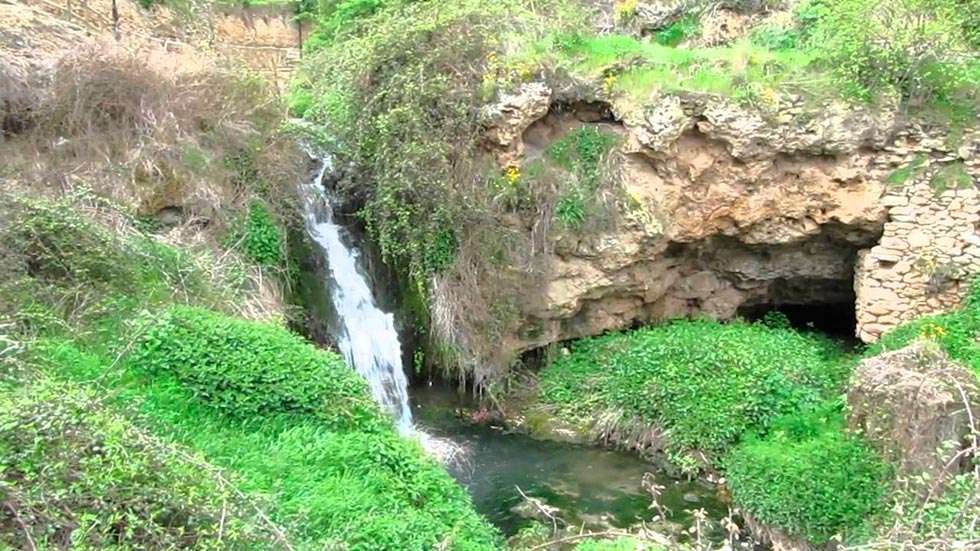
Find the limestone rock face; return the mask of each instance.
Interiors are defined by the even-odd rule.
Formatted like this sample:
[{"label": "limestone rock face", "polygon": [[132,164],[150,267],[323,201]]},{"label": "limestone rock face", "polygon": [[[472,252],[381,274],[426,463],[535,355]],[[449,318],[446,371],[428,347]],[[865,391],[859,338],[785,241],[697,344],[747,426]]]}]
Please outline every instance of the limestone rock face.
[{"label": "limestone rock face", "polygon": [[[976,377],[965,368],[952,361],[934,343],[918,342],[905,348],[862,361],[852,378],[847,398],[849,409],[849,424],[852,429],[861,431],[870,443],[897,466],[902,474],[930,473],[933,480],[939,480],[947,465],[951,463],[951,475],[967,460],[955,461],[964,437],[970,432],[969,407],[974,412],[980,411],[980,400]],[[956,443],[951,447],[946,447],[947,442]]]},{"label": "limestone rock face", "polygon": [[[543,258],[515,300],[516,319],[497,343],[506,356],[564,340],[676,317],[706,315],[721,319],[733,318],[742,309],[766,305],[855,304],[859,336],[869,342],[913,315],[951,308],[959,302],[974,274],[979,274],[977,222],[980,218],[980,135],[970,130],[957,142],[946,140],[939,130],[898,120],[895,110],[871,110],[830,102],[815,109],[800,98],[783,98],[764,112],[720,97],[689,93],[658,94],[640,105],[566,98],[541,86],[528,85],[485,111],[488,145],[504,167],[542,160],[549,145],[576,129],[589,125],[620,138],[604,170],[606,205],[602,221],[575,231],[550,223]],[[921,157],[926,170],[900,185],[893,183],[895,173]],[[540,236],[540,223],[517,219],[514,230]],[[945,175],[957,188],[936,192],[933,175]],[[929,250],[929,259],[919,261],[934,276],[910,275],[917,260]]]},{"label": "limestone rock face", "polygon": [[486,107],[481,114],[486,128],[484,137],[497,151],[498,163],[504,166],[510,166],[522,155],[524,146],[521,136],[533,122],[547,114],[551,104],[551,90],[540,83],[524,84],[517,93],[503,96],[498,103]]},{"label": "limestone rock face", "polygon": [[651,0],[638,2],[635,9],[635,17],[640,28],[646,30],[655,30],[662,29],[681,16],[687,8],[687,3],[681,0]]}]

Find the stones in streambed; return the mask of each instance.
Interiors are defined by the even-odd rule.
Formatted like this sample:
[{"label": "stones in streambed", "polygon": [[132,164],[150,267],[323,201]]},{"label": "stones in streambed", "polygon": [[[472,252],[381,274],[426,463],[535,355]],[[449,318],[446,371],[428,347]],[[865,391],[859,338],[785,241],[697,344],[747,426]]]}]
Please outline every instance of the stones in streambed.
[{"label": "stones in streambed", "polygon": [[542,499],[526,495],[521,491],[522,499],[518,504],[511,507],[510,511],[515,514],[521,517],[549,524],[566,524],[561,519],[561,510],[557,507],[548,504]]}]

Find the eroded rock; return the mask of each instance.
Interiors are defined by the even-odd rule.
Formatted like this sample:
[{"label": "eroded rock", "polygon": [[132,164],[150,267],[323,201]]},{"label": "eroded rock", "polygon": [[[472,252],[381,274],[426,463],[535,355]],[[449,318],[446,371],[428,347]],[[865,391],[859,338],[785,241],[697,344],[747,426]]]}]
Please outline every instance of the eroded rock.
[{"label": "eroded rock", "polygon": [[944,474],[954,474],[969,461],[960,454],[964,437],[970,433],[971,413],[980,413],[980,397],[975,376],[964,367],[950,360],[947,355],[932,342],[921,341],[899,350],[885,353],[861,362],[853,376],[847,398],[849,410],[848,422],[851,428],[861,432],[874,447],[895,465],[901,474],[912,475],[927,473],[935,480],[941,480]]},{"label": "eroded rock", "polygon": [[[606,177],[620,197],[601,223],[577,232],[552,223],[534,278],[528,278],[515,302],[517,313],[494,347],[506,357],[555,342],[675,317],[705,315],[728,320],[744,309],[762,306],[857,303],[858,335],[867,342],[907,319],[898,312],[923,313],[955,307],[973,275],[980,272],[974,249],[980,245],[976,230],[980,207],[974,186],[940,193],[919,191],[914,180],[903,187],[892,183],[894,172],[923,154],[938,166],[953,166],[980,183],[980,136],[969,130],[957,144],[943,138],[941,129],[898,121],[897,110],[870,110],[833,102],[815,107],[791,96],[763,111],[703,93],[657,93],[641,106],[614,101],[601,110],[594,100],[583,117],[570,100],[552,96],[564,109],[547,109],[547,89],[527,86],[517,96],[507,97],[490,111],[490,143],[502,164],[526,163],[541,159],[550,144],[586,124],[619,137],[620,145],[612,152]],[[927,282],[919,282],[905,272],[887,273],[911,261],[909,250],[939,247],[956,271],[940,271],[945,280],[935,297],[926,293]],[[529,226],[514,231],[536,231]]]},{"label": "eroded rock", "polygon": [[517,93],[503,96],[497,103],[484,108],[481,114],[486,128],[484,138],[495,150],[499,164],[503,166],[511,166],[522,156],[525,142],[520,138],[532,123],[547,114],[551,104],[551,89],[540,83],[523,84]]}]

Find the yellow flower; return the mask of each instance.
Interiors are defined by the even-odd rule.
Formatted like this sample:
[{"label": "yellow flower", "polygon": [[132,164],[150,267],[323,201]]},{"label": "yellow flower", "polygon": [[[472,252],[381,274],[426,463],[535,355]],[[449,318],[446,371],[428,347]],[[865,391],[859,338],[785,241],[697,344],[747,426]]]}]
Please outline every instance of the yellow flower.
[{"label": "yellow flower", "polygon": [[610,74],[605,77],[602,84],[603,90],[607,95],[611,94],[613,90],[614,85],[616,84],[617,78],[615,75]]},{"label": "yellow flower", "polygon": [[932,340],[938,339],[948,334],[945,328],[935,323],[928,323],[923,326],[920,334],[923,337]]},{"label": "yellow flower", "polygon": [[516,185],[520,179],[521,175],[519,167],[515,166],[510,166],[505,170],[504,174],[504,178],[508,184],[512,185]]}]

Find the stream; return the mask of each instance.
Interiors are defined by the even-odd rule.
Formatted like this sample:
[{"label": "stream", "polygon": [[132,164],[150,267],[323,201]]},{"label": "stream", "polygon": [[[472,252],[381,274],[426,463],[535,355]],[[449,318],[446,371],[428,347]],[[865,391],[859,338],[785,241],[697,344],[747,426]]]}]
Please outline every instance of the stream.
[{"label": "stream", "polygon": [[[412,407],[417,426],[433,437],[450,440],[460,448],[459,457],[447,465],[450,472],[470,493],[477,509],[507,536],[513,535],[532,521],[518,512],[524,499],[518,490],[560,510],[559,517],[571,526],[597,531],[613,528],[625,529],[640,522],[649,522],[658,512],[651,507],[651,495],[641,484],[645,474],[650,473],[663,488],[659,501],[667,513],[666,522],[657,522],[656,529],[684,540],[689,536],[683,533],[694,524],[693,511],[704,508],[708,518],[716,521],[726,516],[729,510],[721,501],[714,486],[705,482],[671,478],[649,463],[632,454],[586,446],[534,439],[522,434],[506,432],[503,428],[469,423],[457,413],[474,405],[450,388],[434,385],[412,387]],[[705,537],[719,540],[722,536],[716,522],[710,522]]]},{"label": "stream", "polygon": [[408,437],[415,437],[436,456],[448,450],[454,453],[441,456],[448,470],[472,496],[476,509],[508,536],[514,535],[541,513],[524,495],[560,511],[548,523],[596,532],[648,523],[659,513],[651,504],[650,480],[658,487],[662,518],[651,527],[682,541],[692,537],[688,530],[695,524],[694,511],[703,509],[707,520],[702,536],[716,541],[722,538],[718,521],[728,513],[711,484],[672,478],[634,455],[586,446],[536,440],[492,426],[468,423],[460,413],[474,405],[448,387],[424,385],[409,389],[402,362],[402,351],[392,315],[378,308],[372,290],[370,275],[364,269],[360,252],[347,229],[334,221],[332,198],[323,185],[324,173],[332,167],[329,158],[316,159],[319,166],[303,189],[307,232],[326,268],[307,280],[313,288],[306,290],[323,298],[331,307],[330,333],[350,365],[367,380],[374,398],[391,415],[400,431]]}]

